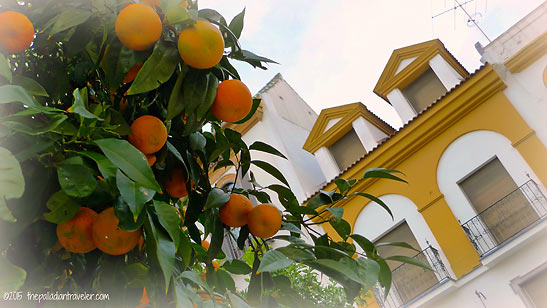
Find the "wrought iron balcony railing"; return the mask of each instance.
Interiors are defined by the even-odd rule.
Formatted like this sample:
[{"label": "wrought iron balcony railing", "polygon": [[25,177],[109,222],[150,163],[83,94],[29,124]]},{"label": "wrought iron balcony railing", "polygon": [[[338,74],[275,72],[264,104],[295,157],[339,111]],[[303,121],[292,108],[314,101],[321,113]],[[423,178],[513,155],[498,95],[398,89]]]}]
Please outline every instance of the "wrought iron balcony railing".
[{"label": "wrought iron balcony railing", "polygon": [[546,216],[547,212],[547,200],[536,184],[533,180],[530,180],[517,189],[501,199],[474,217],[462,224],[462,228],[481,257],[515,236],[520,232]]},{"label": "wrought iron balcony railing", "polygon": [[381,308],[398,308],[408,303],[415,298],[429,290],[441,282],[450,277],[448,272],[440,257],[439,252],[430,245],[425,249],[413,257],[426,264],[430,265],[434,271],[429,270],[410,264],[403,264],[399,266],[392,271],[392,285],[388,295],[384,300],[384,290],[378,283],[373,289],[374,297]]}]

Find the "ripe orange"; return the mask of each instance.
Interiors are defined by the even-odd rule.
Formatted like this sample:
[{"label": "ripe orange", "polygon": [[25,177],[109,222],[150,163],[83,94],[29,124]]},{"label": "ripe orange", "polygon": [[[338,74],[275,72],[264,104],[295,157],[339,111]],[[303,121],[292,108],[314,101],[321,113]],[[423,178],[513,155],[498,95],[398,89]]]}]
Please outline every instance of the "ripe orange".
[{"label": "ripe orange", "polygon": [[202,240],[201,242],[201,246],[205,248],[207,250],[209,249],[210,245],[210,243],[206,240]]},{"label": "ripe orange", "polygon": [[123,83],[128,83],[132,81],[136,78],[136,76],[142,67],[144,65],[141,63],[137,63],[133,65],[127,73],[125,77],[124,78]]},{"label": "ripe orange", "polygon": [[214,102],[211,109],[212,113],[220,120],[228,122],[235,122],[244,118],[250,111],[252,107],[252,97],[251,93],[245,84],[239,80],[236,79],[232,80],[225,80],[219,84]]},{"label": "ripe orange", "polygon": [[145,115],[138,118],[132,123],[131,128],[132,132],[129,136],[129,142],[145,154],[152,154],[160,150],[166,142],[167,138],[167,129],[161,120],[156,117],[149,115]]},{"label": "ripe orange", "polygon": [[135,231],[129,232],[122,229],[118,226],[119,221],[114,212],[114,208],[110,207],[101,212],[98,216],[93,225],[93,241],[97,247],[97,248],[106,253],[112,255],[119,255],[124,254],[132,250],[138,243],[141,236],[141,228]]},{"label": "ripe orange", "polygon": [[274,206],[270,204],[260,204],[251,210],[248,216],[248,226],[251,233],[256,236],[263,238],[267,238],[272,236],[276,234],[279,230],[281,226],[282,216],[278,209]]},{"label": "ripe orange", "polygon": [[[172,175],[167,177],[165,183],[166,189],[168,193],[171,197],[178,198],[182,198],[188,195],[186,184],[186,179],[183,169],[177,168],[172,171]],[[191,182],[191,189],[193,186],[193,182]]]},{"label": "ripe orange", "polygon": [[218,262],[214,260],[212,261],[212,265],[214,269],[214,271],[217,271],[220,266]]},{"label": "ripe orange", "polygon": [[139,3],[129,5],[121,10],[116,20],[115,26],[116,34],[123,45],[130,49],[140,51],[145,50],[153,46],[161,36],[162,32],[162,24],[160,18],[154,9],[148,5]]},{"label": "ripe orange", "polygon": [[186,8],[188,8],[188,2],[189,1],[185,0],[179,4],[181,5],[179,6]]},{"label": "ripe orange", "polygon": [[248,198],[243,195],[239,194],[231,194],[229,201],[220,207],[219,212],[221,221],[225,224],[231,227],[240,227],[246,225],[248,220],[247,216],[253,207],[251,202]]},{"label": "ripe orange", "polygon": [[59,242],[67,251],[75,253],[87,253],[97,248],[93,242],[92,231],[92,226],[98,215],[96,212],[86,207],[80,207],[76,215],[66,222],[58,224],[56,231]]},{"label": "ripe orange", "polygon": [[156,159],[157,159],[155,155],[151,154],[145,154],[147,161],[149,165],[149,166],[153,166],[156,161]]},{"label": "ripe orange", "polygon": [[207,69],[216,65],[222,58],[224,50],[224,41],[221,33],[219,29],[208,21],[200,20],[197,23],[186,28],[181,32],[178,41],[178,51],[183,61],[191,67],[199,69]]},{"label": "ripe orange", "polygon": [[8,53],[17,53],[23,51],[30,46],[34,38],[34,27],[30,20],[23,14],[13,11],[7,11],[0,13],[0,49]]}]

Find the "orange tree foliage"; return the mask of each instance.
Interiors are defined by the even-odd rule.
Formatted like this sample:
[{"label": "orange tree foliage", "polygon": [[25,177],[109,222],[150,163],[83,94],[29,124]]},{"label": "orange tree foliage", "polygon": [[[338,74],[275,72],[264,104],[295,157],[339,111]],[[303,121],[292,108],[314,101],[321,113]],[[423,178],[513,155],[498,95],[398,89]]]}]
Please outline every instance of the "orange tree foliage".
[{"label": "orange tree foliage", "polygon": [[[110,293],[110,302],[133,308],[140,304],[158,307],[201,307],[212,297],[220,303],[234,307],[289,305],[304,305],[302,297],[291,289],[290,281],[270,274],[296,262],[322,272],[344,286],[349,302],[378,281],[389,290],[391,272],[371,241],[351,233],[348,223],[342,219],[343,209],[331,205],[353,193],[352,186],[373,176],[399,180],[392,170],[376,169],[368,171],[358,180],[336,180],[338,190],[319,193],[304,206],[298,203],[282,173],[268,163],[251,159],[251,151],[260,151],[283,157],[283,153],[260,141],[247,146],[237,131],[223,128],[211,110],[221,81],[241,79],[230,61],[243,61],[262,69],[273,61],[243,49],[238,40],[243,29],[245,10],[228,22],[214,9],[199,9],[197,1],[163,0],[159,1],[75,0],[5,0],[0,5],[0,286],[3,291]],[[230,200],[230,194],[254,195],[260,203],[271,203],[274,196],[282,207],[280,227],[278,218],[255,228],[270,227],[253,235],[245,224],[233,236],[242,250],[251,245],[252,261],[226,260],[220,245],[234,228],[224,225],[218,209]],[[241,177],[249,172],[251,164],[278,178],[280,184],[263,187],[253,180],[251,189],[211,187],[209,170],[234,165]],[[247,90],[233,94],[252,106],[232,112],[241,103],[221,102],[214,114],[245,113],[229,119],[242,123],[251,117],[260,103],[259,99],[249,100]],[[250,281],[245,298],[238,296],[230,273],[247,275]],[[311,224],[331,223],[341,240],[313,231]],[[82,207],[101,213],[97,218],[82,219],[78,213]],[[275,249],[268,244],[272,238],[287,243]],[[248,217],[269,221],[260,211]],[[364,196],[386,206],[373,196],[359,193]],[[199,51],[210,43],[215,49]],[[211,245],[200,245],[209,237]],[[356,253],[356,242],[364,252]],[[90,235],[97,249],[90,246]]]}]

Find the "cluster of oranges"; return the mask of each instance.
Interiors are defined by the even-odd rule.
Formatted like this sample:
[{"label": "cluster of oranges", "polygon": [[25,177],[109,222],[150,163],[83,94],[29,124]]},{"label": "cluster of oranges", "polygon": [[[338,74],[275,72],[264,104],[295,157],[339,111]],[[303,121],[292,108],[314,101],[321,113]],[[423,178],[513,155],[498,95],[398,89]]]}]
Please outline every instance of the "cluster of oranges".
[{"label": "cluster of oranges", "polygon": [[[162,34],[162,22],[154,7],[158,5],[160,1],[146,0],[148,4],[138,3],[129,5],[120,11],[115,24],[116,34],[122,44],[130,49],[139,51],[151,48],[160,38]],[[218,64],[223,57],[224,49],[224,40],[221,32],[216,26],[205,20],[199,20],[194,24],[184,28],[179,35],[177,47],[181,58],[188,66],[198,69],[208,69]],[[245,117],[252,108],[252,96],[245,84],[238,80],[226,80],[219,85],[216,98],[211,109],[212,113],[220,120],[228,122],[235,122]],[[188,7],[186,0],[181,6]]]},{"label": "cluster of oranges", "polygon": [[130,251],[138,244],[142,233],[140,228],[135,231],[129,232],[122,229],[118,226],[118,218],[115,216],[113,206],[104,210],[99,214],[92,210],[86,207],[80,207],[77,213],[69,221],[58,224],[56,232],[59,242],[67,251],[75,253],[88,253],[96,248],[110,255],[121,255]]},{"label": "cluster of oranges", "polygon": [[282,215],[276,207],[270,204],[261,204],[255,207],[254,207],[249,199],[243,195],[239,194],[231,194],[228,202],[221,206],[219,212],[221,220],[224,224],[233,227],[241,227],[245,225],[248,225],[250,232],[254,235],[263,238],[267,238],[273,236],[280,230],[282,219]]}]

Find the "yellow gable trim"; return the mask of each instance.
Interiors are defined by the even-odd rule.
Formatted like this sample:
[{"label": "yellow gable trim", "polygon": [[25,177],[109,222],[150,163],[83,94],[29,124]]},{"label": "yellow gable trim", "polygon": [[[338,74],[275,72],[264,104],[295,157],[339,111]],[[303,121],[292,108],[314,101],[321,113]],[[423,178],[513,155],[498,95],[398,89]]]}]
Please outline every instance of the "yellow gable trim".
[{"label": "yellow gable trim", "polygon": [[[429,61],[438,54],[442,56],[445,61],[459,73],[462,77],[466,78],[470,75],[461,64],[445,49],[443,44],[437,39],[429,41],[398,49],[393,52],[384,69],[374,89],[375,93],[387,101],[387,94],[397,88],[402,89],[408,85],[426,71],[429,67]],[[398,73],[395,73],[403,60],[412,58],[418,57]]]},{"label": "yellow gable trim", "polygon": [[513,73],[518,73],[522,71],[541,57],[547,53],[547,31],[529,43],[517,52],[507,60],[505,62],[506,67]]},{"label": "yellow gable trim", "polygon": [[[324,146],[327,147],[331,145],[351,130],[353,121],[359,117],[363,117],[379,129],[388,135],[394,134],[394,130],[390,126],[373,114],[361,103],[354,103],[335,107],[322,110],[311,131],[303,147],[307,151],[313,154],[320,148]],[[331,119],[340,119],[332,127],[325,131],[325,129]]]}]

